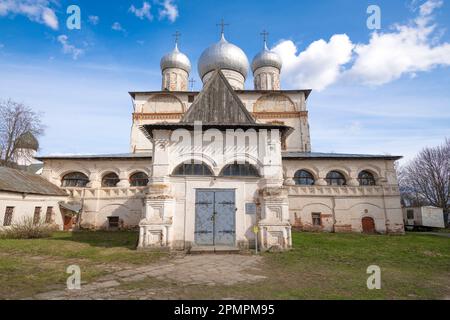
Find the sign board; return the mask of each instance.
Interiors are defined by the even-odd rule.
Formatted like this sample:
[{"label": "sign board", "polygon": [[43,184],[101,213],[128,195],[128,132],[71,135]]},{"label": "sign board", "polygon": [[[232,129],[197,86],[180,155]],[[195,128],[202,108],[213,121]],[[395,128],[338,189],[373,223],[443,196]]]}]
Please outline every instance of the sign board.
[{"label": "sign board", "polygon": [[246,203],[246,214],[253,215],[257,214],[256,213],[256,210],[257,208],[255,203]]}]

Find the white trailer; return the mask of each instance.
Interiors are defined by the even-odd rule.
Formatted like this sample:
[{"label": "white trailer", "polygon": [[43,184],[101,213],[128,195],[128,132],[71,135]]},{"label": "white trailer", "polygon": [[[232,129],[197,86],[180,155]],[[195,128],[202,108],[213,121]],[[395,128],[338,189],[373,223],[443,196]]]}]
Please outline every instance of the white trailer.
[{"label": "white trailer", "polygon": [[431,206],[425,206],[421,207],[409,207],[403,208],[403,212],[405,227],[410,230],[413,229],[424,229],[441,228],[445,228],[443,209]]}]

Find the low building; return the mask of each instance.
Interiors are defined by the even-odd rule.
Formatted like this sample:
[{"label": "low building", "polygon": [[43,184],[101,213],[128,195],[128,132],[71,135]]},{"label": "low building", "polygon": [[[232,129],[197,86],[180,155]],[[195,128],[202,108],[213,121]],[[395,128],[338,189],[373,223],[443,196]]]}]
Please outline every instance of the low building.
[{"label": "low building", "polygon": [[67,193],[55,185],[43,178],[37,175],[5,167],[0,167],[0,228],[9,227],[14,223],[18,223],[27,218],[32,218],[35,222],[42,221],[51,224],[56,224],[62,230],[64,218],[61,213],[60,203],[67,200]]},{"label": "low building", "polygon": [[425,206],[421,207],[407,207],[403,208],[403,212],[405,227],[408,229],[416,229],[423,228],[427,229],[438,228],[445,228],[445,225],[443,209],[431,206]]}]

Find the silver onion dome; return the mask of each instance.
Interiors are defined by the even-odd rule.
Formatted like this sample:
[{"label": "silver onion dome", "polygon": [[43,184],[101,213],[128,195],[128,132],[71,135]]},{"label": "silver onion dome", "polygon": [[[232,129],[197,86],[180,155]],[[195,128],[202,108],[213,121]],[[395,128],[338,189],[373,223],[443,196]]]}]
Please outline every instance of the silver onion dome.
[{"label": "silver onion dome", "polygon": [[161,65],[161,71],[164,71],[165,69],[172,68],[176,68],[184,70],[188,73],[190,73],[191,69],[191,64],[189,58],[184,54],[179,51],[178,46],[176,43],[174,50],[171,52],[165,55],[161,60],[160,67]]},{"label": "silver onion dome", "polygon": [[238,72],[245,78],[247,77],[249,66],[249,61],[244,51],[235,45],[228,42],[222,33],[221,40],[208,48],[203,52],[199,60],[198,67],[198,71],[201,78],[202,78],[208,73],[217,69],[226,69]]},{"label": "silver onion dome", "polygon": [[254,72],[258,69],[262,67],[274,67],[281,71],[282,65],[282,60],[280,56],[276,53],[268,49],[266,43],[264,43],[264,47],[262,51],[255,56],[252,63],[252,71]]}]

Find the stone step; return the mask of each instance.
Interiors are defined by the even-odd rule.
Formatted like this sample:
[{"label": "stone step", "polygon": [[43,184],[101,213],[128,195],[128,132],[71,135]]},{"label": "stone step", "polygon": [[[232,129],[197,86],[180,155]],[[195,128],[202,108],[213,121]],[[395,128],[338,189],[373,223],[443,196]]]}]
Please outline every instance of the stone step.
[{"label": "stone step", "polygon": [[195,246],[190,249],[190,254],[235,254],[240,253],[240,249],[236,247],[220,246]]}]

